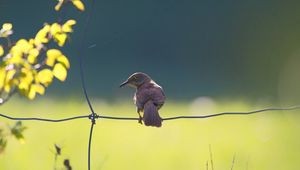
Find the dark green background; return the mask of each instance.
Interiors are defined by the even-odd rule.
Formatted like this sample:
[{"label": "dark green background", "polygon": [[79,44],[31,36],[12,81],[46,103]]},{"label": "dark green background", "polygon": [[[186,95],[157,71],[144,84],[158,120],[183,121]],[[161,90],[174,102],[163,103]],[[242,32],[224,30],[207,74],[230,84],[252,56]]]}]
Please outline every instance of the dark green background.
[{"label": "dark green background", "polygon": [[[78,51],[81,50],[84,58],[84,66],[88,91],[90,95],[110,99],[117,99],[133,91],[118,88],[119,83],[136,71],[142,71],[147,73],[163,86],[168,97],[172,99],[184,100],[200,96],[210,96],[241,97],[255,99],[266,97],[273,99],[278,98],[278,85],[281,73],[289,62],[300,57],[294,54],[299,52],[300,42],[300,16],[299,3],[293,3],[286,1],[215,1],[181,0],[96,0],[94,12],[88,25],[87,37],[83,47],[81,44],[85,19],[90,9],[90,1],[84,1],[88,10],[81,14],[70,6],[65,10],[65,18],[76,18],[78,22],[70,44],[65,47],[64,51],[71,61],[71,69],[67,82],[62,84],[56,81],[48,90],[48,94],[69,96],[82,95],[79,72],[78,57]],[[55,21],[59,15],[54,10],[55,0],[0,0],[0,22],[13,22],[15,34],[13,38],[17,39],[22,37],[29,38],[33,36],[45,21],[50,23]]]}]

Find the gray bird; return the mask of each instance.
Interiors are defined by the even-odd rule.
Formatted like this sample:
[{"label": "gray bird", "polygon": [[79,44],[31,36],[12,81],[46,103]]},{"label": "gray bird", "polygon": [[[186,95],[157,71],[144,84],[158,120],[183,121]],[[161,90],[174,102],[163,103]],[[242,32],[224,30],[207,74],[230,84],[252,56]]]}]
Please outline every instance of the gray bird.
[{"label": "gray bird", "polygon": [[[139,115],[139,123],[142,123],[142,119],[146,126],[150,126],[161,127],[162,123],[162,119],[159,114],[158,111],[163,105],[165,101],[165,96],[162,87],[160,86],[150,78],[147,74],[141,72],[137,72],[133,74],[127,79],[127,80],[120,85],[120,87],[127,85],[136,89],[133,100],[137,108],[137,112]],[[141,116],[141,112],[144,112],[143,117]]]}]

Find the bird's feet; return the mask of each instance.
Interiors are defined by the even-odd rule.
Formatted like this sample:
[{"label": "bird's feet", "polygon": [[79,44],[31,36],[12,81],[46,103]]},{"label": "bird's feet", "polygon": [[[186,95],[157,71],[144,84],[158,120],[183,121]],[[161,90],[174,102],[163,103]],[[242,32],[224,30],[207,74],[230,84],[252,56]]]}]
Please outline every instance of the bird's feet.
[{"label": "bird's feet", "polygon": [[142,119],[142,117],[140,115],[139,118],[138,123],[143,124]]},{"label": "bird's feet", "polygon": [[140,112],[143,110],[138,107],[137,108],[137,112],[139,116],[139,118],[138,123],[143,124],[142,121],[143,119]]}]

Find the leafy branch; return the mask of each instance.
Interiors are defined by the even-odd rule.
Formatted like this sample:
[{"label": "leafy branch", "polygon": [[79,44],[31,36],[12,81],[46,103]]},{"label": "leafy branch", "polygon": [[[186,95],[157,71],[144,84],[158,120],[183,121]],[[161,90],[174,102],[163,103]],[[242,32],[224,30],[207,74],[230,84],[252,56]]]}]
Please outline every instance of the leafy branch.
[{"label": "leafy branch", "polygon": [[[15,40],[13,38],[14,33],[12,24],[8,22],[0,25],[0,105],[6,103],[13,95],[17,93],[31,100],[35,99],[37,95],[44,95],[47,87],[49,87],[55,78],[62,82],[66,80],[70,63],[68,57],[60,49],[65,45],[67,40],[73,32],[73,28],[77,21],[73,19],[68,19],[64,21],[59,20],[59,21],[52,23],[45,23],[32,38],[26,39],[22,38]],[[13,127],[5,126],[0,126],[0,153],[3,152],[7,144],[7,140],[9,136],[13,136],[22,142],[24,138],[23,133],[26,127],[22,125],[22,122],[18,121]],[[84,11],[85,9],[84,4],[79,0],[58,0],[58,2],[54,9],[59,12],[64,5],[71,4],[80,11]]]},{"label": "leafy branch", "polygon": [[[69,19],[62,23],[55,22],[51,24],[46,23],[36,34],[34,38],[26,39],[22,38],[13,42],[12,37],[14,33],[12,23],[4,23],[0,31],[0,39],[4,39],[4,43],[0,45],[0,105],[8,101],[13,94],[18,93],[27,98],[33,100],[37,94],[44,95],[46,88],[52,83],[54,78],[55,78],[62,82],[66,80],[68,71],[70,67],[70,63],[67,56],[59,49],[64,46],[71,33],[73,32],[73,27],[77,21],[73,19]],[[83,12],[84,6],[80,0],[59,0],[55,8],[56,12],[60,10],[64,4],[71,3],[78,9]]]}]

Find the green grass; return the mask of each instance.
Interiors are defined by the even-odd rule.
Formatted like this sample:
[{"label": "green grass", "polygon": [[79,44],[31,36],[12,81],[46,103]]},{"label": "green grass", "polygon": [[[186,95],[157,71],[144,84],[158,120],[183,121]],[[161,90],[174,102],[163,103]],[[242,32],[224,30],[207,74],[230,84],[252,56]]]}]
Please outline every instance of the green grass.
[{"label": "green grass", "polygon": [[[300,118],[297,111],[282,111],[280,112],[268,112],[245,116],[226,116],[207,119],[165,121],[162,128],[154,128],[142,126],[135,121],[97,120],[94,130],[92,145],[92,169],[111,170],[123,169],[134,170],[205,170],[207,160],[210,168],[210,160],[209,145],[211,145],[214,166],[215,170],[231,169],[233,156],[235,155],[234,170],[254,170],[295,170],[300,168],[299,162],[300,154],[299,150],[300,138]],[[10,139],[6,150],[0,157],[0,169],[15,170],[52,170],[54,159],[54,144],[56,143],[62,146],[62,157],[69,158],[74,169],[87,169],[87,149],[90,121],[84,119],[60,123],[56,123],[31,121],[23,122],[28,128],[24,134],[26,139],[24,145],[14,138]],[[28,102],[23,99],[13,99],[0,108],[0,113],[5,113],[12,116],[27,117],[31,116],[49,118],[60,118],[88,114],[89,110],[85,102],[51,99]],[[104,115],[137,117],[134,106],[130,101],[114,103],[106,103],[100,100],[93,100],[96,112]],[[238,100],[227,102],[216,102],[214,106],[208,109],[199,105],[199,115],[204,110],[215,113],[226,111],[247,111],[263,107],[263,105],[255,106],[247,102]],[[191,115],[190,103],[186,102],[181,103],[169,101],[161,111],[161,116]],[[11,123],[14,122],[1,118],[0,122]]]}]

